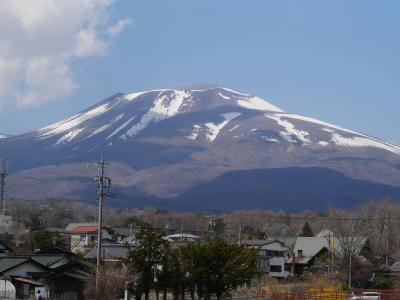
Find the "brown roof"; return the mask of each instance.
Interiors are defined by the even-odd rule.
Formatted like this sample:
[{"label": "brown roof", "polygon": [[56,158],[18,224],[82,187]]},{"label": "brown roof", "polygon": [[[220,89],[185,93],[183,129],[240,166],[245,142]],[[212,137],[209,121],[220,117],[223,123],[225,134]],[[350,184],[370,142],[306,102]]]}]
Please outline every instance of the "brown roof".
[{"label": "brown roof", "polygon": [[69,232],[74,233],[92,233],[97,232],[97,226],[78,226],[74,228]]}]

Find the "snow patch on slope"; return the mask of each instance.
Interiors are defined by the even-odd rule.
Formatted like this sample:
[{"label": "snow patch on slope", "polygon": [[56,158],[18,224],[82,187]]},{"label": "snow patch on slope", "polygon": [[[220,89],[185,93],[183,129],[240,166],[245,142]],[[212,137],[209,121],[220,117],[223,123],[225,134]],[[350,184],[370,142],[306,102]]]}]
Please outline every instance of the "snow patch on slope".
[{"label": "snow patch on slope", "polygon": [[330,143],[326,141],[318,141],[317,145],[318,144],[320,146],[326,147],[330,145]]},{"label": "snow patch on slope", "polygon": [[55,144],[55,145],[59,145],[71,142],[71,141],[77,137],[79,133],[80,133],[85,129],[83,128],[79,128],[72,130],[65,135],[60,138]]},{"label": "snow patch on slope", "polygon": [[110,108],[110,104],[108,103],[96,107],[86,112],[78,114],[72,117],[62,121],[56,123],[46,127],[38,131],[40,132],[39,137],[46,138],[63,133],[72,129],[78,126],[84,122],[90,119],[97,117],[105,112]]},{"label": "snow patch on slope", "polygon": [[265,116],[276,121],[279,125],[285,129],[285,131],[281,131],[280,134],[285,140],[291,143],[296,143],[297,141],[292,138],[293,136],[297,138],[299,140],[305,145],[311,144],[311,141],[309,137],[310,135],[307,131],[301,130],[296,128],[295,125],[284,119],[278,114],[266,114]]},{"label": "snow patch on slope", "polygon": [[223,93],[219,92],[218,95],[222,98],[226,100],[230,100],[231,98],[222,94]]},{"label": "snow patch on slope", "polygon": [[269,142],[277,143],[281,143],[280,142],[278,139],[266,136],[261,136],[261,138]]},{"label": "snow patch on slope", "polygon": [[221,130],[232,120],[240,116],[242,114],[238,112],[230,112],[232,113],[228,113],[222,114],[225,120],[221,123],[217,124],[210,122],[211,123],[206,123],[205,126],[207,127],[208,131],[206,134],[206,139],[211,142],[213,142],[217,137]]},{"label": "snow patch on slope", "polygon": [[231,132],[238,128],[240,125],[241,124],[238,124],[232,127],[232,128],[227,131],[230,132]]},{"label": "snow patch on slope", "polygon": [[190,136],[185,137],[190,140],[196,140],[198,136],[201,129],[201,126],[200,126],[196,124],[194,125],[193,126],[193,130]]},{"label": "snow patch on slope", "polygon": [[371,147],[380,148],[391,152],[400,155],[400,147],[388,144],[369,138],[368,138],[357,136],[349,138],[344,137],[337,133],[333,133],[332,136],[331,141],[335,143],[336,145],[346,147]]},{"label": "snow patch on slope", "polygon": [[115,124],[122,118],[123,118],[124,114],[120,114],[110,122],[109,123],[102,126],[93,131],[88,137],[89,138],[102,132],[113,126]]},{"label": "snow patch on slope", "polygon": [[140,121],[127,130],[125,134],[121,135],[120,138],[125,139],[129,137],[137,135],[141,131],[147,127],[151,122],[159,122],[165,119],[175,116],[179,111],[179,110],[184,103],[184,100],[188,99],[191,95],[190,92],[184,91],[174,90],[172,94],[160,95],[157,97],[149,111],[142,116]]},{"label": "snow patch on slope", "polygon": [[[315,124],[323,126],[321,130],[332,134],[331,137],[331,141],[335,143],[336,145],[346,147],[369,147],[380,148],[396,154],[400,155],[400,147],[396,145],[382,141],[378,139],[335,125],[312,118],[294,114],[280,113],[276,113],[278,114],[269,115],[269,117],[274,116],[277,118],[293,119]],[[356,136],[350,137],[345,137],[336,132],[339,131],[351,134]],[[325,147],[330,145],[330,143],[326,141],[319,141],[317,144]],[[287,128],[287,132],[289,131]]]},{"label": "snow patch on slope", "polygon": [[322,130],[329,132],[333,132],[332,128],[335,129],[345,132],[353,134],[356,134],[361,136],[368,137],[368,136],[359,133],[354,131],[349,130],[339,126],[335,125],[322,121],[309,117],[304,116],[295,114],[281,113],[283,114],[276,114],[277,116],[292,119],[298,120],[324,126],[324,127],[328,127],[330,128],[325,128]]},{"label": "snow patch on slope", "polygon": [[116,129],[105,139],[108,139],[117,134],[130,124],[136,117],[137,116],[133,116],[133,117],[129,119]]}]

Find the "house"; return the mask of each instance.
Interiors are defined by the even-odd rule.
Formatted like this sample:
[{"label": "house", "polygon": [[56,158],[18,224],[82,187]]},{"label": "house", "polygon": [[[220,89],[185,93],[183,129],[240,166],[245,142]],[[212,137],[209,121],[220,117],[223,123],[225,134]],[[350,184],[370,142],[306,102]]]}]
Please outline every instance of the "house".
[{"label": "house", "polygon": [[94,273],[95,266],[89,262],[85,260],[75,258],[66,263],[62,265],[52,269],[46,274],[45,279],[48,284],[49,292],[51,299],[76,300],[84,300],[83,292],[86,286],[87,281],[89,280]]},{"label": "house", "polygon": [[[69,232],[71,239],[71,251],[74,253],[85,253],[94,246],[97,242],[97,232],[98,227],[93,225],[80,225],[72,228]],[[102,236],[104,240],[114,241],[114,233],[109,227],[105,226],[102,230]]]},{"label": "house", "polygon": [[[64,277],[64,279],[69,276],[75,271],[81,275],[79,279],[82,284],[72,287],[67,287],[70,291],[75,288],[80,290],[81,295],[83,290],[83,279],[87,279],[90,272],[87,270],[92,270],[91,264],[88,261],[78,262],[82,265],[80,270],[77,269],[76,262],[81,260],[71,253],[60,253],[61,250],[53,250],[61,254],[39,254],[15,256],[3,257],[0,258],[0,276],[10,281],[15,286],[18,299],[27,299],[34,294],[35,289],[40,288],[54,294],[54,290],[57,286],[59,291],[61,291],[59,278]],[[72,298],[65,297],[61,299],[83,299],[74,297]]]},{"label": "house", "polygon": [[285,266],[287,258],[286,256],[288,248],[281,242],[277,240],[273,241],[263,240],[244,240],[240,243],[251,248],[257,249],[257,262],[256,262],[258,270],[263,274],[266,274],[272,277],[277,278],[286,278],[290,272],[285,271]]},{"label": "house", "polygon": [[328,253],[330,248],[327,239],[322,237],[298,237],[295,244],[294,250],[291,256],[287,262],[287,270],[291,270],[294,257],[295,274],[301,274],[306,271],[319,272],[328,271],[329,265],[329,257]]},{"label": "house", "polygon": [[136,226],[131,226],[133,227],[127,226],[107,226],[108,229],[109,227],[109,231],[112,232],[112,240],[117,241],[115,242],[120,242],[125,239],[131,235],[133,235],[140,231],[140,228]]},{"label": "house", "polygon": [[15,287],[16,293],[18,299],[27,299],[31,295],[33,295],[36,287],[44,287],[44,284],[38,281],[43,279],[44,274],[47,272],[48,268],[40,263],[32,259],[28,256],[24,257],[4,257],[0,259],[0,277],[10,280]]},{"label": "house", "polygon": [[359,258],[360,262],[364,262],[367,263],[370,252],[370,247],[368,238],[362,237],[345,238],[338,238],[331,235],[319,235],[315,237],[299,237],[297,238],[293,253],[287,262],[286,269],[291,270],[293,266],[293,259],[294,257],[295,273],[300,275],[306,271],[309,271],[315,273],[322,273],[329,272],[331,267],[331,249],[333,249],[334,256],[342,256],[346,243],[352,243],[354,248],[353,253]]}]

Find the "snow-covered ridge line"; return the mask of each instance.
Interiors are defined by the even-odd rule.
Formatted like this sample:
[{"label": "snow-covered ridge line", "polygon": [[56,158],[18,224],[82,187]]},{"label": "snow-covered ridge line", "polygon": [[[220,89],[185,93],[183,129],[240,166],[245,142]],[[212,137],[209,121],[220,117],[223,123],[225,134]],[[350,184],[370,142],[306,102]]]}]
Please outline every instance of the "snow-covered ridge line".
[{"label": "snow-covered ridge line", "polygon": [[155,90],[150,90],[146,91],[138,92],[127,94],[124,95],[124,98],[129,101],[132,101],[139,97],[139,96],[153,92],[160,92],[171,91],[173,90],[163,89],[153,89]]},{"label": "snow-covered ridge line", "polygon": [[105,103],[90,110],[83,113],[77,114],[70,118],[61,121],[46,127],[39,130],[39,138],[45,138],[60,134],[75,128],[87,120],[95,118],[107,111],[111,108],[110,103]]},{"label": "snow-covered ridge line", "polygon": [[[299,120],[304,122],[311,123],[323,126],[321,130],[331,134],[330,141],[339,146],[346,147],[371,147],[383,149],[398,155],[400,155],[400,146],[395,145],[372,137],[325,122],[312,118],[294,114],[282,113],[266,114],[266,117],[276,120],[279,125],[285,128],[285,132],[281,132],[281,136],[289,142],[296,142],[290,138],[294,136],[305,144],[310,144],[311,140],[307,131],[297,129],[294,124],[290,123],[287,119]],[[338,131],[348,133],[354,135],[353,137],[345,137],[335,131]],[[325,141],[319,141],[317,144],[321,146],[329,146],[329,142]]]}]

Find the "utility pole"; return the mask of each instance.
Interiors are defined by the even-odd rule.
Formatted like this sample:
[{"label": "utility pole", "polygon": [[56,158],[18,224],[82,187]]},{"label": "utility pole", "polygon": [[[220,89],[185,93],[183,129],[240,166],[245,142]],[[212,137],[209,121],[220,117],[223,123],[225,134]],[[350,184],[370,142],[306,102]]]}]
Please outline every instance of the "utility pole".
[{"label": "utility pole", "polygon": [[239,229],[239,245],[242,245],[242,224],[240,224]]},{"label": "utility pole", "polygon": [[211,236],[214,237],[215,237],[215,228],[216,222],[215,224],[213,212],[211,212],[210,215],[210,221],[209,221]]},{"label": "utility pole", "polygon": [[352,264],[353,246],[354,239],[353,234],[354,236],[354,230],[353,219],[351,219],[351,223],[350,240],[350,249],[349,266],[349,272],[348,277],[349,275],[348,284],[349,290],[351,290],[352,280]]},{"label": "utility pole", "polygon": [[106,190],[108,190],[111,186],[111,179],[105,176],[105,167],[109,164],[105,164],[104,157],[103,155],[100,161],[96,164],[100,169],[100,175],[95,178],[98,184],[99,189],[98,192],[99,199],[98,216],[98,225],[97,248],[97,256],[96,279],[96,292],[99,293],[99,287],[100,271],[102,251],[102,219],[103,215],[102,213],[104,201],[104,198],[106,194]]},{"label": "utility pole", "polygon": [[1,159],[0,162],[0,203],[1,215],[5,215],[5,200],[4,196],[5,188],[5,179],[8,174],[9,164],[9,162],[3,159]]}]

